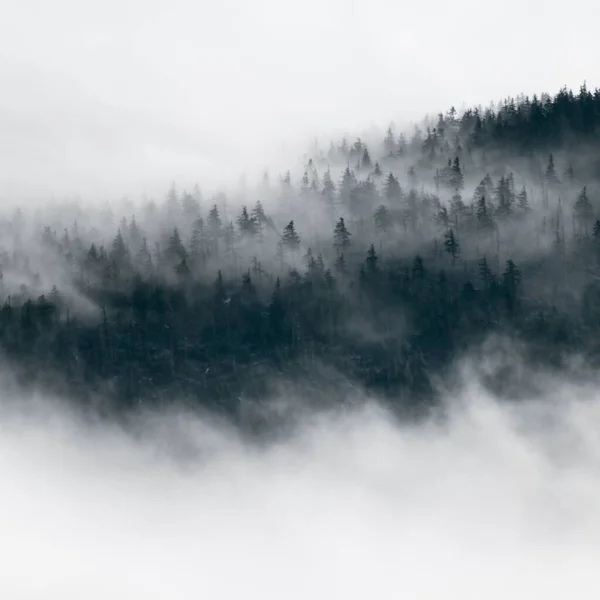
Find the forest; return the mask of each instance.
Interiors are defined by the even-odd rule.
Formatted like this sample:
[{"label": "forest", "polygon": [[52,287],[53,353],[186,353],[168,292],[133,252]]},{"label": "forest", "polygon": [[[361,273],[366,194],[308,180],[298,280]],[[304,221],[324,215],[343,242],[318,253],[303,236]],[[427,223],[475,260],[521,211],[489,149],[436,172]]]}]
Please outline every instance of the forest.
[{"label": "forest", "polygon": [[322,148],[316,143],[292,170],[228,192],[205,193],[200,185],[181,191],[175,182],[162,199],[147,198],[96,207],[70,201],[6,210],[0,223],[0,345],[3,358],[20,386],[44,386],[81,403],[128,411],[137,407],[159,407],[178,402],[235,417],[247,406],[288,385],[314,403],[344,402],[354,386],[403,410],[434,404],[438,384],[461,358],[475,352],[493,336],[511,340],[524,363],[550,369],[571,369],[575,357],[594,369],[600,357],[600,90],[590,91],[584,83],[577,93],[564,88],[554,95],[511,98],[495,105],[428,117],[409,131],[396,131],[393,124],[381,139],[344,138]]}]

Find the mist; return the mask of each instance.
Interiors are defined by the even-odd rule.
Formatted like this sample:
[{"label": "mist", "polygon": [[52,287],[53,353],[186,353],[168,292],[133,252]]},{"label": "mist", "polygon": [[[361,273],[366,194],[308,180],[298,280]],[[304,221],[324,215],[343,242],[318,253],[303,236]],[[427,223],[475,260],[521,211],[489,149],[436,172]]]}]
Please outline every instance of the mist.
[{"label": "mist", "polygon": [[225,423],[187,411],[147,412],[124,426],[91,417],[44,393],[3,395],[1,407],[0,464],[1,561],[0,594],[7,598],[213,598],[353,598],[398,596],[404,598],[592,598],[600,535],[597,430],[600,420],[596,388],[537,374],[541,394],[517,404],[499,403],[469,370],[462,371],[462,386],[444,399],[443,407],[417,423],[400,422],[368,396],[359,396],[353,409],[313,412],[297,420],[293,432],[259,445]]},{"label": "mist", "polygon": [[[210,6],[183,0],[173,2],[129,0],[81,5],[71,0],[58,0],[51,5],[37,0],[27,0],[7,6],[0,27],[0,80],[3,92],[0,101],[0,187],[2,201],[44,199],[52,195],[80,194],[88,200],[164,190],[174,179],[187,186],[197,182],[215,187],[244,173],[255,176],[268,167],[278,173],[312,137],[335,137],[344,132],[358,133],[373,126],[385,128],[391,120],[401,125],[455,105],[486,103],[516,94],[555,90],[562,85],[577,86],[595,71],[599,45],[591,22],[580,19],[588,4],[577,0],[566,14],[546,11],[541,1],[503,3],[503,10],[486,16],[477,2],[397,5],[386,0],[362,4],[354,0],[291,2],[229,0]],[[510,86],[498,74],[510,73]]]},{"label": "mist", "polygon": [[293,2],[227,0],[211,5],[186,0],[107,0],[102,3],[24,0],[3,8],[0,35],[0,597],[13,599],[332,598],[473,599],[592,598],[600,535],[598,336],[600,332],[600,90],[592,89],[600,43],[587,3],[577,0],[559,12],[540,0],[504,2],[499,11],[471,1],[400,4],[384,0],[341,0]]}]

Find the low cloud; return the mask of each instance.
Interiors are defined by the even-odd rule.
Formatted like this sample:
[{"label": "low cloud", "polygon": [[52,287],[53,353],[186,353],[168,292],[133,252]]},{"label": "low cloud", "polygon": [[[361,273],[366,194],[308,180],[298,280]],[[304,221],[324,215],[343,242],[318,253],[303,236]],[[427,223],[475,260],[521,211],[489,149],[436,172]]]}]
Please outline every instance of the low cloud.
[{"label": "low cloud", "polygon": [[4,397],[0,429],[0,512],[2,516],[0,596],[8,598],[214,598],[431,598],[593,598],[596,557],[600,536],[600,486],[598,482],[600,409],[594,388],[563,382],[537,398],[517,403],[498,402],[472,378],[427,419],[417,424],[400,422],[374,401],[362,401],[351,409],[312,413],[286,435],[260,445],[221,423],[189,413],[145,414],[125,426],[88,418],[45,396]]}]

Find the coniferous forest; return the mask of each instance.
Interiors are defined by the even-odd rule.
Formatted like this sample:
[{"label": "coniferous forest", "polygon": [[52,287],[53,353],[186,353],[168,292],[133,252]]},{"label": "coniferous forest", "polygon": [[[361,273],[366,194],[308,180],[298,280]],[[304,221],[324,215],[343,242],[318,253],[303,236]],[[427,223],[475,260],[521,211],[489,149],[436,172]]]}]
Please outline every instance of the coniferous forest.
[{"label": "coniferous forest", "polygon": [[341,139],[327,147],[314,146],[303,160],[303,168],[267,175],[257,187],[241,186],[236,192],[208,194],[201,184],[185,191],[174,184],[164,197],[95,208],[78,201],[32,208],[24,206],[4,216],[0,226],[0,347],[20,385],[44,386],[79,401],[121,409],[181,402],[235,416],[246,403],[258,402],[279,386],[291,385],[314,402],[342,401],[355,385],[402,408],[430,405],[435,399],[436,382],[462,357],[476,352],[492,335],[512,340],[522,362],[545,368],[571,368],[575,356],[594,367],[600,357],[600,91],[582,86],[577,93],[564,88],[555,95],[513,98],[489,108],[473,108],[460,114],[453,108],[404,132],[389,128],[382,140]]}]

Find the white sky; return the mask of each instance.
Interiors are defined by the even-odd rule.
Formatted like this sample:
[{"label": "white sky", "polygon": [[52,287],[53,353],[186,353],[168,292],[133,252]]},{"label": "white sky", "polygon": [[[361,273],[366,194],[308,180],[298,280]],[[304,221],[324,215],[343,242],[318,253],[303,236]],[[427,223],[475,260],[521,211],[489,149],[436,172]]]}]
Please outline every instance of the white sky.
[{"label": "white sky", "polygon": [[2,198],[10,191],[112,193],[167,184],[172,178],[212,183],[238,176],[242,169],[252,173],[282,157],[282,145],[343,129],[350,131],[446,109],[451,105],[483,103],[524,92],[556,91],[563,83],[577,88],[585,78],[592,87],[600,62],[600,40],[594,28],[592,1],[574,0],[567,6],[540,0],[507,0],[497,5],[467,0],[406,3],[389,0],[302,0],[218,0],[105,0],[98,2],[71,0],[0,0],[0,179]]}]

